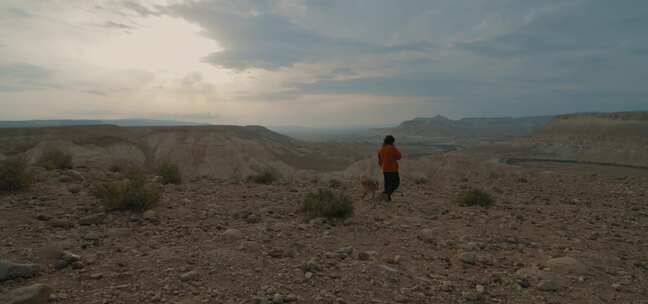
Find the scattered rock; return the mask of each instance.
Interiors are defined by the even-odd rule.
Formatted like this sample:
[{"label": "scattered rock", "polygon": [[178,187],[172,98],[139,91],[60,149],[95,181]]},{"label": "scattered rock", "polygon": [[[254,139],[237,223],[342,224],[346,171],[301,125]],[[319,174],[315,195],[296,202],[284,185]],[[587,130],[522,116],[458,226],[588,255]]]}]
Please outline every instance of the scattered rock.
[{"label": "scattered rock", "polygon": [[425,242],[432,243],[434,243],[436,239],[437,234],[431,229],[427,228],[420,230],[418,237],[421,240]]},{"label": "scattered rock", "polygon": [[76,269],[83,268],[83,264],[81,263],[80,262],[81,258],[80,256],[75,254],[68,251],[63,251],[58,261],[55,265],[57,269],[62,269],[70,265],[74,265],[72,267]]},{"label": "scattered rock", "polygon": [[48,221],[53,218],[51,217],[53,216],[51,216],[47,214],[38,214],[36,217],[37,220],[44,221]]},{"label": "scattered rock", "polygon": [[54,218],[49,221],[49,224],[53,227],[57,228],[61,228],[68,229],[74,227],[74,224],[70,221],[66,219],[60,218]]},{"label": "scattered rock", "polygon": [[239,240],[243,238],[243,235],[241,231],[237,229],[230,228],[226,230],[222,234],[225,239],[226,240],[230,241],[234,241]]},{"label": "scattered rock", "polygon": [[538,285],[538,289],[542,291],[547,291],[549,292],[558,291],[561,287],[557,281],[552,279],[548,279],[546,280],[542,280]]},{"label": "scattered rock", "polygon": [[15,263],[8,261],[4,260],[0,260],[0,281],[11,280],[21,278],[30,278],[36,276],[40,270],[39,266],[35,264],[23,264]]},{"label": "scattered rock", "polygon": [[91,215],[85,216],[80,219],[79,220],[79,224],[82,225],[98,225],[103,223],[106,216],[106,214],[102,212],[103,213],[96,213]]},{"label": "scattered rock", "polygon": [[83,187],[81,185],[77,184],[72,184],[67,186],[67,190],[71,193],[76,194],[82,191]]},{"label": "scattered rock", "polygon": [[349,246],[348,247],[344,247],[337,250],[336,249],[336,254],[338,257],[343,259],[348,257],[351,256],[354,250],[353,247]]},{"label": "scattered rock", "polygon": [[303,269],[306,272],[314,272],[321,271],[322,268],[320,266],[315,258],[311,258],[304,264]]},{"label": "scattered rock", "polygon": [[576,259],[571,257],[561,257],[557,258],[553,258],[546,261],[545,265],[553,272],[565,274],[583,274],[587,273],[587,266],[582,263]]},{"label": "scattered rock", "polygon": [[157,213],[153,210],[147,210],[142,214],[142,218],[145,220],[153,222],[158,220],[158,218]]},{"label": "scattered rock", "polygon": [[369,251],[360,251],[358,254],[358,259],[361,260],[365,261],[370,259],[372,255]]},{"label": "scattered rock", "polygon": [[10,291],[1,297],[0,303],[5,304],[41,304],[48,303],[52,290],[49,286],[42,284],[36,284],[26,287],[20,288]]},{"label": "scattered rock", "polygon": [[477,256],[475,253],[469,252],[462,252],[464,253],[460,253],[457,257],[462,263],[473,265],[477,263]]},{"label": "scattered rock", "polygon": [[180,276],[180,280],[184,282],[193,281],[197,280],[199,278],[199,274],[198,272],[194,270],[195,271],[191,271],[181,274]]},{"label": "scattered rock", "polygon": [[396,255],[392,257],[388,257],[386,260],[387,263],[390,264],[396,265],[400,264],[401,258],[401,256],[400,255]]}]

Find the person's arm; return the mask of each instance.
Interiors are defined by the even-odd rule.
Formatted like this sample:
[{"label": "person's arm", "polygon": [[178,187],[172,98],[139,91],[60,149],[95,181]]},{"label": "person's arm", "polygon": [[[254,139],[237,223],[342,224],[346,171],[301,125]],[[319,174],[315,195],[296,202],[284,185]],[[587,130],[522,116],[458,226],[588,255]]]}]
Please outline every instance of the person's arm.
[{"label": "person's arm", "polygon": [[394,146],[394,154],[395,160],[400,160],[402,156],[400,151],[396,148]]},{"label": "person's arm", "polygon": [[377,154],[378,158],[378,163],[380,167],[382,167],[383,161],[380,151],[379,150]]}]

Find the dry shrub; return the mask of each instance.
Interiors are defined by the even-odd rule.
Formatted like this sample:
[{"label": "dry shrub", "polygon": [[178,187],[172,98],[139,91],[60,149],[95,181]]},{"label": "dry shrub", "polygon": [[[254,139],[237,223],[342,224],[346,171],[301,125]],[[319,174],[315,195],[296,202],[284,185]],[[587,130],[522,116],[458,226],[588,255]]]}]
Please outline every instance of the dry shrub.
[{"label": "dry shrub", "polygon": [[72,161],[72,156],[58,149],[49,149],[44,151],[37,162],[41,166],[48,170],[61,169],[72,169],[73,166]]},{"label": "dry shrub", "polygon": [[477,206],[487,208],[494,204],[494,200],[492,195],[482,190],[477,189],[473,189],[464,192],[460,194],[457,200],[460,205],[465,206]]},{"label": "dry shrub", "polygon": [[305,197],[302,208],[308,218],[314,218],[319,217],[332,218],[347,218],[353,215],[354,211],[353,203],[350,197],[341,193],[337,193],[328,189],[320,189],[316,192],[308,193]]},{"label": "dry shrub", "polygon": [[267,185],[271,184],[279,179],[280,177],[279,173],[275,170],[271,168],[266,168],[259,173],[255,175],[248,176],[247,180],[249,181],[247,182],[253,182],[259,184],[263,184]]},{"label": "dry shrub", "polygon": [[166,185],[167,184],[181,184],[182,180],[181,173],[178,165],[168,162],[164,162],[159,166],[158,170],[158,174],[161,178],[161,183]]},{"label": "dry shrub", "polygon": [[17,157],[9,159],[0,162],[0,191],[17,191],[26,189],[33,183],[33,177],[29,170],[27,160],[23,157]]},{"label": "dry shrub", "polygon": [[124,181],[102,183],[97,185],[94,190],[94,194],[102,203],[107,210],[125,210],[144,211],[151,208],[154,204],[158,202],[161,197],[160,190],[154,185],[147,182],[145,173],[140,169],[131,169],[127,175],[128,179]]}]

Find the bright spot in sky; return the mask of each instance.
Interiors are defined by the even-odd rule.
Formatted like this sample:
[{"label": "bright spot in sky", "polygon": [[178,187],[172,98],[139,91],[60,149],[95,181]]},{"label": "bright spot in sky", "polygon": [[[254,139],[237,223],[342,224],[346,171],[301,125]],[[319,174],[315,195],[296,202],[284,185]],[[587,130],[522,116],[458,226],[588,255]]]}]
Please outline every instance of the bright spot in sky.
[{"label": "bright spot in sky", "polygon": [[158,73],[170,73],[176,76],[203,69],[206,64],[201,61],[208,54],[222,50],[218,43],[201,35],[201,27],[181,19],[166,16],[141,19],[137,28],[130,30],[115,30],[104,39],[95,44],[90,45],[88,49],[84,52],[82,60],[90,64],[110,69],[140,69]]}]

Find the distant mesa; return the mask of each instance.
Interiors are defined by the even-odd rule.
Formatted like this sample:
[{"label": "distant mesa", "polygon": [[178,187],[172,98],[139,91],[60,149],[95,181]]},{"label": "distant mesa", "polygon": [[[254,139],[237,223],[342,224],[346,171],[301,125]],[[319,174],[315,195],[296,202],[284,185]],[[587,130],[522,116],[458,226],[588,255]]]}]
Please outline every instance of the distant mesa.
[{"label": "distant mesa", "polygon": [[10,121],[0,121],[0,128],[27,128],[50,127],[79,126],[102,125],[112,125],[125,127],[148,126],[185,126],[208,125],[204,123],[187,122],[183,121],[167,120],[145,119],[136,119],[95,120],[32,120]]},{"label": "distant mesa", "polygon": [[412,136],[416,136],[428,138],[448,139],[455,138],[476,138],[495,137],[493,138],[527,136],[532,134],[535,131],[542,128],[552,120],[554,116],[523,117],[521,118],[503,117],[487,118],[463,118],[458,120],[454,120],[440,115],[427,118],[421,117],[402,122],[400,125],[392,129],[383,129],[382,132],[390,132],[396,135]]}]

